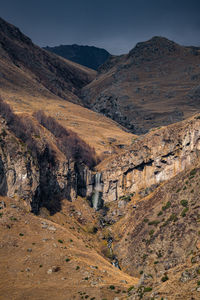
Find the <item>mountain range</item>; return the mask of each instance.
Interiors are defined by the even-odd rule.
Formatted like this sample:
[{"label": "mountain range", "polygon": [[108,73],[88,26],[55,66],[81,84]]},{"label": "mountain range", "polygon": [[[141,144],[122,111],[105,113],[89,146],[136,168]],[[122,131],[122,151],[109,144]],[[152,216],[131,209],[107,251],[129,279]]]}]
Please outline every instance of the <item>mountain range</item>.
[{"label": "mountain range", "polygon": [[154,37],[148,41],[139,43],[127,54],[121,56],[111,57],[100,69],[97,78],[89,84],[83,88],[82,96],[84,105],[111,118],[127,128],[132,132],[136,134],[145,133],[153,127],[158,127],[180,121],[190,116],[199,111],[200,89],[199,90],[200,71],[199,67],[200,63],[200,48],[196,47],[187,47],[181,46],[172,41],[162,37]]},{"label": "mountain range", "polygon": [[92,46],[82,46],[74,44],[75,45],[62,45],[54,47],[44,47],[44,49],[48,51],[56,54],[69,60],[74,62],[92,69],[96,70],[104,63],[105,63],[110,56],[110,53],[104,49],[99,48]]},{"label": "mountain range", "polygon": [[[199,201],[200,163],[199,159],[200,143],[200,87],[200,48],[182,46],[163,37],[154,37],[145,42],[139,43],[126,55],[114,56],[92,47],[69,46],[77,56],[76,50],[81,52],[85,61],[89,58],[95,69],[100,66],[97,71],[71,61],[37,46],[17,28],[0,18],[0,239],[0,299],[72,299],[109,300],[129,299],[190,300],[199,299],[200,287],[200,208]],[[109,56],[102,60],[102,53]]]}]

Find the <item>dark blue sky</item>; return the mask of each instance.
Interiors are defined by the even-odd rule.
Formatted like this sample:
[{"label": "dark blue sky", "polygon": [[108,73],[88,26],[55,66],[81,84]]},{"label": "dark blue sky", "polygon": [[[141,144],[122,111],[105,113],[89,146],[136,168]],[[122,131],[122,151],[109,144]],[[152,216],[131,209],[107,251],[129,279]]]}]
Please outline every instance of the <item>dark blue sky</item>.
[{"label": "dark blue sky", "polygon": [[113,54],[127,53],[137,42],[149,39],[155,35],[161,35],[185,45],[195,45],[200,46],[200,0],[97,0],[32,0],[0,0],[0,16],[9,22],[17,26],[37,44],[41,46],[53,46],[63,44],[71,44],[75,43],[85,45],[93,45],[105,48]]}]

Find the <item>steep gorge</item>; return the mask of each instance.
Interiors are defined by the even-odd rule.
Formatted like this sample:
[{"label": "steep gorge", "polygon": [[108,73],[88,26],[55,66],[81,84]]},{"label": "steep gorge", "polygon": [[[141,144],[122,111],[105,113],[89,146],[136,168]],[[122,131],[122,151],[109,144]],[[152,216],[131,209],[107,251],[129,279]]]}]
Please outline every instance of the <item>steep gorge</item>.
[{"label": "steep gorge", "polygon": [[[51,148],[46,147],[49,142],[49,132],[38,124],[42,140],[35,134],[35,140],[39,140],[40,154],[36,158],[25,146],[19,139],[10,132],[4,120],[1,119],[2,126],[1,133],[1,195],[6,195],[10,197],[18,196],[29,202],[34,212],[38,212],[39,208],[44,205],[51,210],[62,208],[60,200],[65,198],[71,201],[75,200],[78,195],[88,198],[96,210],[100,209],[104,204],[121,200],[125,197],[131,198],[132,196],[137,194],[143,197],[153,191],[160,183],[168,180],[184,170],[191,168],[199,160],[200,142],[200,121],[198,116],[191,119],[159,129],[151,131],[150,133],[135,139],[132,146],[121,154],[113,156],[103,161],[93,170],[80,161],[72,159],[67,160],[63,153],[57,148],[55,137],[51,136]],[[52,156],[55,151],[55,160]]]}]

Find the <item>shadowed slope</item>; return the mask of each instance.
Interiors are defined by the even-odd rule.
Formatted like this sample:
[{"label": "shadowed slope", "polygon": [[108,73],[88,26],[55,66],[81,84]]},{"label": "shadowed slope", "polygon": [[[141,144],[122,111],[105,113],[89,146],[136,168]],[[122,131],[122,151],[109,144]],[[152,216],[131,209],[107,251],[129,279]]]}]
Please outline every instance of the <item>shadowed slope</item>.
[{"label": "shadowed slope", "polygon": [[17,90],[22,87],[27,93],[29,89],[36,89],[36,93],[42,93],[45,97],[54,94],[70,101],[78,103],[79,101],[77,96],[79,93],[80,88],[89,83],[95,76],[96,72],[66,60],[44,50],[33,44],[31,40],[21,33],[19,29],[0,18],[0,64],[1,70],[0,83],[3,89],[9,89],[11,87]]},{"label": "shadowed slope", "polygon": [[110,54],[104,49],[99,48],[92,46],[82,46],[74,44],[75,45],[62,45],[54,47],[45,47],[44,49],[48,51],[56,54],[67,59],[90,68],[96,70],[109,58]]},{"label": "shadowed slope", "polygon": [[100,68],[100,72],[96,80],[83,88],[83,99],[86,106],[111,118],[127,128],[136,134],[146,133],[150,128],[165,125],[179,121],[192,115],[200,110],[200,91],[199,87],[200,77],[200,72],[199,68],[200,62],[200,48],[196,47],[187,47],[181,46],[163,37],[153,37],[151,40],[137,44],[127,55],[116,56],[112,57]]}]

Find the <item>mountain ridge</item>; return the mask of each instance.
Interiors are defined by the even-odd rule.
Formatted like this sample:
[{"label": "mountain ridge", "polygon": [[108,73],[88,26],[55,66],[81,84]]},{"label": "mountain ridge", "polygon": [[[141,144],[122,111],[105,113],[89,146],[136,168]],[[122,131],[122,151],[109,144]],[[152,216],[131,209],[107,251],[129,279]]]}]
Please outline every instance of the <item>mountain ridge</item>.
[{"label": "mountain ridge", "polygon": [[106,63],[101,66],[96,80],[85,86],[82,90],[82,96],[84,105],[95,111],[100,112],[116,121],[136,134],[141,134],[146,132],[153,127],[157,127],[180,121],[198,112],[200,108],[199,103],[200,95],[198,90],[200,75],[199,65],[200,63],[200,49],[198,48],[180,46],[174,42],[162,37],[155,37],[147,41],[139,43],[127,54],[119,56],[110,57]]},{"label": "mountain ridge", "polygon": [[[9,76],[4,74],[5,64],[7,64],[7,68],[11,69],[15,68],[15,72],[21,73],[21,78],[23,71],[26,82],[31,87],[32,83],[30,79],[35,83],[41,84],[45,94],[45,90],[47,90],[49,94],[54,94],[65,99],[69,98],[76,103],[79,103],[78,95],[81,88],[95,78],[95,71],[93,71],[66,60],[60,59],[55,55],[45,51],[32,43],[31,39],[22,34],[20,30],[2,19],[0,19],[0,26],[1,30],[0,41],[1,73],[1,80],[7,81],[9,85]],[[15,84],[17,89],[18,84],[17,79],[13,78],[11,80],[13,85]]]},{"label": "mountain ridge", "polygon": [[[200,172],[199,162],[200,148],[200,117],[198,105],[199,93],[199,48],[182,47],[164,38],[157,37],[138,45],[127,54],[119,57],[112,56],[100,69],[97,77],[95,72],[40,49],[13,26],[0,20],[0,26],[4,26],[4,33],[0,35],[0,86],[4,101],[9,102],[13,109],[0,99],[0,233],[2,237],[0,243],[1,291],[0,298],[25,299],[88,299],[93,300],[112,299],[150,300],[154,299],[185,300],[198,299],[200,290],[200,215],[199,194]],[[102,115],[108,115],[134,132],[145,133],[139,137]],[[180,122],[173,123],[197,112],[198,114]],[[82,106],[84,105],[101,112],[101,115]],[[188,111],[187,100],[192,108]],[[84,99],[79,98],[83,90]],[[181,112],[181,105],[187,106]]]},{"label": "mountain ridge", "polygon": [[96,70],[110,57],[110,53],[106,50],[102,48],[94,47],[96,46],[80,45],[74,44],[72,45],[62,45],[58,46],[50,47],[47,46],[42,49],[44,49],[48,51],[56,54],[67,59],[92,69]]},{"label": "mountain ridge", "polygon": [[83,139],[97,150],[98,154],[103,155],[107,155],[111,152],[120,151],[120,145],[124,146],[131,143],[132,135],[125,131],[120,125],[101,115],[83,107],[81,99],[79,98],[82,87],[96,77],[96,71],[87,68],[65,59],[38,47],[16,27],[8,23],[0,18],[1,33],[0,34],[0,94],[3,99],[10,104],[15,111],[19,112],[32,113],[38,110],[43,110],[60,122],[63,126],[75,131]]}]

